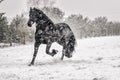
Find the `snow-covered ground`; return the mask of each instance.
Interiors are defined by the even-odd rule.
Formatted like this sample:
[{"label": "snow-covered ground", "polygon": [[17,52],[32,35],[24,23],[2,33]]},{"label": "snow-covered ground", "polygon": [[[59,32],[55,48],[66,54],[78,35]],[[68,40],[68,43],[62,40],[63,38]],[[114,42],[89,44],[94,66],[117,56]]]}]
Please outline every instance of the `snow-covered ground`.
[{"label": "snow-covered ground", "polygon": [[0,50],[0,80],[120,80],[120,36],[117,36],[113,37],[104,37],[98,38],[82,39],[77,41],[76,51],[73,53],[74,55],[73,57],[69,59],[67,58],[64,59],[64,61],[60,61],[61,54],[62,48],[61,46],[55,43],[52,46],[52,48],[59,50],[59,53],[53,57],[50,56],[45,53],[45,45],[41,45],[36,59],[35,64],[34,66],[28,66],[32,58],[33,52],[33,44],[28,44],[30,45],[12,47],[1,49]]}]

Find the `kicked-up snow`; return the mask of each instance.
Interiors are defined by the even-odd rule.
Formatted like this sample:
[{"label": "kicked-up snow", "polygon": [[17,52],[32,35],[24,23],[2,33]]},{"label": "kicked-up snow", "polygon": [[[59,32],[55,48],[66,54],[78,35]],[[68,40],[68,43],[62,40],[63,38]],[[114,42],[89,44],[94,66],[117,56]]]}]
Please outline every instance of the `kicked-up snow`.
[{"label": "kicked-up snow", "polygon": [[0,50],[0,80],[120,80],[120,36],[116,36],[114,37],[102,37],[77,40],[77,43],[76,50],[73,54],[73,57],[69,59],[70,58],[64,58],[64,60],[62,61],[60,60],[62,53],[61,55],[62,50],[62,46],[61,46],[56,43],[53,44],[51,49],[55,48],[55,49],[59,50],[58,54],[57,54],[53,57],[50,56],[45,53],[45,49],[46,47],[45,45],[41,45],[39,48],[39,52],[38,53],[35,61],[35,65],[31,66],[28,66],[32,58],[33,52],[33,44],[28,44],[30,45],[12,47],[1,49]]}]

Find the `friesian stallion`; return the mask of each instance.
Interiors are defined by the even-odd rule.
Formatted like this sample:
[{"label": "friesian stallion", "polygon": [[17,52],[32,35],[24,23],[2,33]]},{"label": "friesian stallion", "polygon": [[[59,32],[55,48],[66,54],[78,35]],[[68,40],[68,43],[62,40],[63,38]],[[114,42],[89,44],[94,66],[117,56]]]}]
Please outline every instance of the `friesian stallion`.
[{"label": "friesian stallion", "polygon": [[53,48],[52,52],[49,51],[51,46],[53,42],[56,42],[62,46],[63,46],[62,55],[61,59],[62,61],[65,55],[66,57],[71,58],[72,56],[72,54],[75,49],[76,40],[74,35],[72,31],[69,26],[65,23],[60,23],[54,24],[52,20],[42,11],[41,10],[34,7],[35,8],[30,8],[29,15],[28,26],[31,27],[33,23],[34,24],[35,22],[36,26],[35,38],[34,51],[34,52],[32,60],[30,64],[29,65],[29,66],[34,65],[34,63],[38,50],[38,49],[41,44],[45,44],[47,45],[46,48],[46,52],[48,55],[55,56],[53,55],[57,54],[58,51],[54,49]]}]

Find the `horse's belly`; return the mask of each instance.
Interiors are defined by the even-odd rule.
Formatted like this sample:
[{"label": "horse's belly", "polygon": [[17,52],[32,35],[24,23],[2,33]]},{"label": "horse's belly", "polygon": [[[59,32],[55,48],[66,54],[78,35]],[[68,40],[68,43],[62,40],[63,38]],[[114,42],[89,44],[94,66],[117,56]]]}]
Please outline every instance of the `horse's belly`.
[{"label": "horse's belly", "polygon": [[43,44],[47,44],[48,42],[48,38],[45,38],[45,36],[35,36],[35,41]]}]

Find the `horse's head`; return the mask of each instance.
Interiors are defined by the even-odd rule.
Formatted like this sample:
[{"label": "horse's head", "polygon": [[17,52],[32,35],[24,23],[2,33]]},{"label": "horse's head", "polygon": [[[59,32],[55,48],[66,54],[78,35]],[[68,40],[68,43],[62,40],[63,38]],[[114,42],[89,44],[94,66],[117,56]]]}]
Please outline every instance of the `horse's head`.
[{"label": "horse's head", "polygon": [[31,27],[32,25],[33,24],[39,20],[37,19],[42,19],[42,11],[39,10],[35,8],[30,8],[29,15],[28,26]]}]

